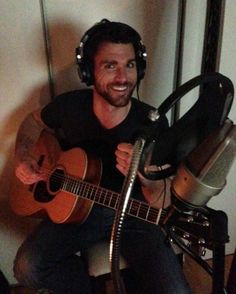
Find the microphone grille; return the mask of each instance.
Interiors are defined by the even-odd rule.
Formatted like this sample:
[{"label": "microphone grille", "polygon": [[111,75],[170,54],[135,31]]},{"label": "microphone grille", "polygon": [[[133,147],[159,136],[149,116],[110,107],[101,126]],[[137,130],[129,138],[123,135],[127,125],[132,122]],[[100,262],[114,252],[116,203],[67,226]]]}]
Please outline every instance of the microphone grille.
[{"label": "microphone grille", "polygon": [[231,120],[227,120],[221,128],[215,131],[198,147],[187,159],[186,165],[188,166],[195,176],[196,176],[206,185],[217,187],[222,187],[225,185],[226,177],[230,169],[235,158],[236,152],[236,126],[232,124]]},{"label": "microphone grille", "polygon": [[213,163],[208,172],[203,179],[203,182],[208,185],[221,187],[224,185],[227,174],[228,174],[234,160],[236,152],[236,148],[235,137],[236,129],[234,126],[234,137],[226,142],[227,144],[224,148],[220,150],[221,152],[216,161]]}]

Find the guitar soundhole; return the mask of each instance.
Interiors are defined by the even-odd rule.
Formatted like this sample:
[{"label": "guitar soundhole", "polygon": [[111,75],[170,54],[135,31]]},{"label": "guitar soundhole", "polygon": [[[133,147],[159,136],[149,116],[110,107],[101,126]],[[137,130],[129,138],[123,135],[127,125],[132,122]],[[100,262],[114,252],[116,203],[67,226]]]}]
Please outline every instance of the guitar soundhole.
[{"label": "guitar soundhole", "polygon": [[35,188],[34,195],[35,200],[39,202],[48,202],[50,201],[55,197],[49,193],[48,194],[46,182],[42,181],[39,181],[41,182],[38,182]]},{"label": "guitar soundhole", "polygon": [[47,183],[43,181],[38,182],[35,188],[34,195],[35,200],[36,200],[43,203],[50,202],[54,198],[56,193],[60,190],[63,183],[64,178],[64,174],[63,170],[59,169],[56,169],[51,175],[49,179],[49,192],[47,188]]},{"label": "guitar soundhole", "polygon": [[49,187],[50,191],[52,191],[54,193],[58,192],[61,188],[62,187],[65,176],[64,175],[64,171],[61,169],[56,169],[51,175],[49,181]]}]

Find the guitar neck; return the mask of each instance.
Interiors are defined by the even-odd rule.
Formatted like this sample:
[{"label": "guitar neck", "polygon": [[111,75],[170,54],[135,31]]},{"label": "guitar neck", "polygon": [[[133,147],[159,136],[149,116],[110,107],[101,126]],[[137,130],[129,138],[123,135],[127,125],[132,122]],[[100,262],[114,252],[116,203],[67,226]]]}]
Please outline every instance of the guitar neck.
[{"label": "guitar neck", "polygon": [[[74,178],[70,176],[65,176],[62,184],[61,189],[64,191],[83,198],[88,199],[106,207],[116,210],[118,209],[119,200],[121,196],[120,194],[93,184],[86,182],[82,180],[78,180],[78,178]],[[156,209],[144,202],[131,198],[128,203],[127,209],[126,213],[129,215],[143,220],[157,225],[162,219],[166,213],[166,209]]]}]

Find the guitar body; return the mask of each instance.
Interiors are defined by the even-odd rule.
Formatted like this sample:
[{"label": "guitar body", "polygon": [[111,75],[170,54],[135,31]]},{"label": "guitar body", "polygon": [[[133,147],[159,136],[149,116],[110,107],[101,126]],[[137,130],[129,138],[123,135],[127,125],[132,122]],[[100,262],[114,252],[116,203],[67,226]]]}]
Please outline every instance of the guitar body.
[{"label": "guitar body", "polygon": [[76,179],[81,179],[94,184],[99,185],[101,174],[101,162],[97,159],[87,155],[81,148],[74,148],[67,151],[62,151],[55,137],[51,134],[44,131],[41,135],[33,151],[34,156],[43,170],[47,172],[47,180],[36,183],[32,185],[24,185],[19,179],[15,177],[10,194],[10,204],[13,211],[17,214],[23,216],[49,217],[54,223],[69,223],[74,222],[81,223],[85,221],[89,214],[94,202],[88,199],[83,199],[72,193],[64,192],[60,183],[64,178],[66,174]]}]

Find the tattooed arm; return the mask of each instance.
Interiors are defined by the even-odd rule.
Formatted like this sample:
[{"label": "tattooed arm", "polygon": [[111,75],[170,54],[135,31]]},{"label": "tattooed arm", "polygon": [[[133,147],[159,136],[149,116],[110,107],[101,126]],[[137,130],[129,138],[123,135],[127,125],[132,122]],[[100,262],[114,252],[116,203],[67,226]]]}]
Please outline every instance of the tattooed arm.
[{"label": "tattooed arm", "polygon": [[41,111],[42,110],[38,110],[28,115],[22,123],[19,129],[16,140],[15,149],[15,163],[16,161],[15,172],[16,176],[25,184],[31,184],[43,179],[43,173],[41,172],[36,160],[31,153],[33,147],[37,141],[43,129],[49,129],[43,122],[40,115]]}]

